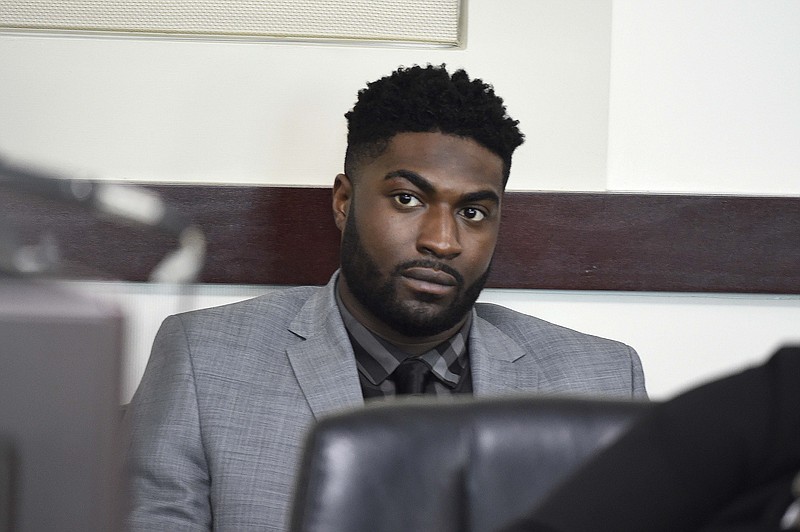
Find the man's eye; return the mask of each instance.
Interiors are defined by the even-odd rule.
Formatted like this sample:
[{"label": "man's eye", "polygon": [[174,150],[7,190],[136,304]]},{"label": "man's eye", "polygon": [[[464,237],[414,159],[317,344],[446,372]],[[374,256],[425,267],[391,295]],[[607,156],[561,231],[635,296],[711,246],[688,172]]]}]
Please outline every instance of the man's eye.
[{"label": "man's eye", "polygon": [[418,206],[422,204],[419,199],[412,195],[407,193],[401,193],[394,196],[395,201],[404,206]]},{"label": "man's eye", "polygon": [[468,207],[461,210],[461,215],[465,218],[472,221],[480,221],[486,218],[486,214],[482,210],[472,207]]}]

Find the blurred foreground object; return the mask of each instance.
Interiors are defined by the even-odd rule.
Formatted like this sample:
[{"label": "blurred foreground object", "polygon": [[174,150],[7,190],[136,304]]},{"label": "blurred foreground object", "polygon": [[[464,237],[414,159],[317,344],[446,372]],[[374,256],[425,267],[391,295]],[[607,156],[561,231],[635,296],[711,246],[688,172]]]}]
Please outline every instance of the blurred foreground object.
[{"label": "blurred foreground object", "polygon": [[122,502],[121,416],[119,410],[123,320],[117,309],[71,293],[52,282],[30,282],[8,279],[0,282],[0,461],[0,530],[23,532],[54,530],[78,530],[86,532],[121,530]]},{"label": "blurred foreground object", "polygon": [[607,448],[551,493],[525,518],[502,532],[777,532],[781,530],[800,530],[800,375],[800,344],[781,347],[764,363],[703,384],[655,406],[613,445]]},{"label": "blurred foreground object", "polygon": [[[196,280],[203,266],[206,246],[204,235],[200,229],[164,202],[156,192],[136,186],[69,178],[35,169],[29,166],[13,164],[0,157],[0,189],[79,207],[97,217],[141,227],[177,238],[178,248],[166,254],[152,270],[150,279],[159,282],[187,283]],[[51,276],[59,274],[61,261],[57,239],[48,234],[43,235],[38,244],[23,245],[18,243],[6,220],[0,219],[0,273],[15,276]],[[106,242],[109,252],[114,251],[115,246],[124,247],[124,242]],[[0,201],[0,208],[6,202]]]},{"label": "blurred foreground object", "polygon": [[424,398],[374,403],[365,408],[327,416],[314,426],[306,441],[293,507],[291,532],[463,532],[492,532],[526,513],[532,505],[600,449],[610,444],[632,423],[651,409],[654,403],[562,397],[518,396],[430,402]]}]

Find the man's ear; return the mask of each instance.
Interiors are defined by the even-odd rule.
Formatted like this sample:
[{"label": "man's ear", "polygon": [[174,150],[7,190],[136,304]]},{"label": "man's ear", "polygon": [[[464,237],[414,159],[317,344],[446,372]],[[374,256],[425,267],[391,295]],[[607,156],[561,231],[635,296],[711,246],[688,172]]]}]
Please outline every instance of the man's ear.
[{"label": "man's ear", "polygon": [[333,186],[332,205],[335,224],[341,232],[343,232],[350,209],[350,203],[352,199],[352,184],[350,178],[344,174],[338,174],[335,179]]}]

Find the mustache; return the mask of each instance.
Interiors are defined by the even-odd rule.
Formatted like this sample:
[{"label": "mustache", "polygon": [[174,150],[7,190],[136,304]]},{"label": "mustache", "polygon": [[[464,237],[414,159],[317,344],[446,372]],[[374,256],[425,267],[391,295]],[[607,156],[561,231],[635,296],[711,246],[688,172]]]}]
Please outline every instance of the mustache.
[{"label": "mustache", "polygon": [[419,259],[415,260],[410,260],[397,265],[392,272],[392,276],[395,277],[400,276],[404,270],[415,267],[428,268],[445,272],[453,277],[456,281],[459,288],[464,287],[464,278],[458,271],[451,266],[442,262],[428,259]]}]

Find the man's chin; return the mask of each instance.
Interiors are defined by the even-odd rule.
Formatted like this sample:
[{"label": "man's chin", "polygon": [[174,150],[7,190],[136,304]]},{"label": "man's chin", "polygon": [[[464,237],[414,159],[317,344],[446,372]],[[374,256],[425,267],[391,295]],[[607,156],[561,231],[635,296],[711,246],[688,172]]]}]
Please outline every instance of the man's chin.
[{"label": "man's chin", "polygon": [[434,294],[424,293],[415,293],[400,302],[400,308],[406,316],[418,316],[420,321],[441,319],[445,315],[452,310],[452,298],[439,296]]},{"label": "man's chin", "polygon": [[453,316],[448,314],[448,309],[437,303],[428,303],[420,301],[416,301],[411,304],[404,305],[402,310],[394,316],[392,327],[405,336],[416,337],[433,336],[448,330],[458,324],[464,316]]},{"label": "man's chin", "polygon": [[409,306],[415,308],[419,308],[421,312],[425,312],[440,313],[444,311],[451,300],[451,298],[437,294],[426,292],[413,293]]}]

